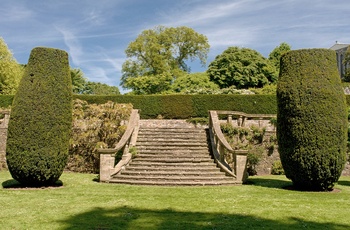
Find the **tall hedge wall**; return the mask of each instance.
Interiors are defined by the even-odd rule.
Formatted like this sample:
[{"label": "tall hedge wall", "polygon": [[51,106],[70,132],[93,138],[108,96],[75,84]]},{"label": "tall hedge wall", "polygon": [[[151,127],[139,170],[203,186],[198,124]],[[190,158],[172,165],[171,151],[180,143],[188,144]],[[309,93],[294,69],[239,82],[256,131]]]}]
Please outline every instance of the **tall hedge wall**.
[{"label": "tall hedge wall", "polygon": [[[208,117],[208,110],[228,110],[243,111],[248,113],[277,114],[277,106],[276,97],[273,95],[159,95],[137,96],[122,95],[112,96],[75,95],[73,95],[73,99],[79,99],[88,101],[90,103],[102,104],[111,101],[121,103],[132,103],[134,108],[141,109],[141,118],[145,119],[150,118],[154,118],[160,115],[164,116],[166,118],[177,118],[204,117]],[[7,108],[11,106],[13,98],[11,95],[0,95],[0,108]],[[347,106],[350,107],[350,95],[346,95],[347,102]],[[181,110],[178,109],[180,106]]]},{"label": "tall hedge wall", "polygon": [[281,61],[280,74],[277,89],[277,101],[278,105],[277,122],[277,135],[281,160],[286,176],[292,180],[294,185],[300,189],[313,190],[329,190],[333,188],[334,184],[339,178],[344,167],[346,150],[347,136],[347,110],[345,97],[342,88],[335,60],[336,56],[334,51],[326,49],[307,49],[291,51],[282,56]]},{"label": "tall hedge wall", "polygon": [[9,122],[6,155],[8,167],[12,177],[21,183],[27,186],[41,186],[50,185],[56,182],[64,170],[67,161],[72,122],[72,90],[68,59],[68,54],[64,51],[50,48],[38,47],[32,50],[29,59],[24,75],[20,83],[17,93],[14,98]]},{"label": "tall hedge wall", "polygon": [[208,110],[231,110],[240,111],[248,113],[256,113],[277,114],[276,97],[273,95],[158,95],[136,96],[123,95],[115,96],[98,96],[76,95],[74,97],[93,103],[100,104],[108,101],[112,101],[120,103],[131,103],[135,109],[141,109],[141,118],[145,119],[150,118],[154,118],[160,115],[165,118],[174,119],[184,119],[192,117],[208,117]]}]

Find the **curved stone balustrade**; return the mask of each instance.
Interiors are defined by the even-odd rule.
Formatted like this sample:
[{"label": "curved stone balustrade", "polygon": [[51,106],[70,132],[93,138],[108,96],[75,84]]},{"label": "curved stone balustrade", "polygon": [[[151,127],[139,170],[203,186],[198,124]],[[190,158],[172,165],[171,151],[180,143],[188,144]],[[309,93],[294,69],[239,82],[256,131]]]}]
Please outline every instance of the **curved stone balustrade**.
[{"label": "curved stone balustrade", "polygon": [[[120,140],[117,144],[115,148],[105,149],[98,149],[98,153],[100,154],[100,179],[99,177],[100,182],[108,182],[112,175],[116,174],[131,161],[132,155],[129,151],[130,148],[135,145],[137,137],[139,126],[139,118],[140,120],[139,110],[133,109],[129,120],[127,128],[125,132]],[[117,152],[124,148],[123,153],[122,159],[115,166],[115,156]]]},{"label": "curved stone balustrade", "polygon": [[[233,115],[242,116],[247,115],[240,112],[228,111],[209,111],[209,132],[211,144],[212,151],[215,160],[218,166],[227,174],[235,177],[237,181],[244,182],[247,178],[247,174],[246,170],[247,166],[247,158],[248,150],[233,150],[232,148],[225,138],[221,130],[220,123],[218,116],[218,114]],[[234,164],[234,168],[232,169],[225,160],[225,154],[233,154]]]}]

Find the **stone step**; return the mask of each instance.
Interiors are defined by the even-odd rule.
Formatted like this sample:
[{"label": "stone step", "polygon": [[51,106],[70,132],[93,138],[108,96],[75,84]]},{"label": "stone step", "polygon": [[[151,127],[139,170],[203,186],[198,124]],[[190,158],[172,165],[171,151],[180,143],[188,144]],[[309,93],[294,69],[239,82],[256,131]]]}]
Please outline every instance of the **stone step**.
[{"label": "stone step", "polygon": [[140,164],[142,165],[129,165],[125,171],[123,172],[130,171],[136,171],[141,172],[145,171],[152,172],[160,171],[173,172],[191,172],[193,173],[205,171],[207,173],[214,173],[220,171],[219,168],[215,168],[217,167],[212,165],[200,166],[198,165],[194,167],[192,166],[176,166],[172,165],[164,166],[144,165]]},{"label": "stone step", "polygon": [[140,175],[128,175],[118,174],[112,178],[129,180],[130,179],[135,180],[139,179],[140,180],[159,181],[185,181],[189,182],[198,181],[214,181],[219,179],[221,180],[225,180],[229,181],[234,180],[234,178],[226,177],[223,174],[221,177],[211,176],[190,176],[168,175]]},{"label": "stone step", "polygon": [[134,162],[151,162],[168,163],[200,163],[213,162],[215,161],[210,158],[177,158],[159,157],[155,157],[151,158],[138,158],[133,161]]},{"label": "stone step", "polygon": [[138,153],[135,159],[146,158],[153,158],[157,157],[162,158],[170,158],[168,159],[177,158],[193,158],[191,159],[198,158],[203,158],[212,159],[210,155],[206,154],[201,152],[188,154],[188,153],[177,153],[169,152],[171,153],[164,152],[166,153]]},{"label": "stone step", "polygon": [[137,142],[141,143],[148,142],[170,142],[168,143],[175,142],[181,142],[188,143],[186,142],[201,143],[207,143],[205,138],[204,140],[203,137],[199,137],[197,136],[193,138],[187,137],[189,136],[177,137],[167,137],[163,135],[158,136],[160,137],[154,137],[150,136],[144,137],[139,137],[138,135]]},{"label": "stone step", "polygon": [[178,141],[174,140],[176,141],[166,141],[168,142],[160,141],[142,142],[137,141],[136,146],[137,148],[141,147],[140,148],[152,146],[157,147],[176,147],[178,150],[179,146],[181,148],[195,147],[199,147],[208,148],[208,147],[207,143],[193,142],[184,142]]},{"label": "stone step", "polygon": [[223,177],[223,174],[218,170],[214,171],[216,172],[198,171],[199,170],[193,171],[159,171],[136,171],[129,170],[122,172],[121,176],[122,175],[126,175],[141,176],[172,176],[191,177]]},{"label": "stone step", "polygon": [[169,155],[170,158],[172,154],[173,155],[201,155],[206,154],[204,155],[209,155],[208,150],[201,149],[197,150],[191,150],[183,149],[179,150],[173,149],[168,150],[166,149],[161,150],[157,149],[150,149],[147,148],[143,149],[138,149],[138,154],[162,154]]},{"label": "stone step", "polygon": [[194,168],[198,166],[203,167],[216,167],[216,166],[213,160],[213,162],[176,162],[176,165],[175,163],[167,162],[161,162],[143,161],[133,161],[128,165],[133,166],[141,166],[146,167],[144,166],[151,167],[174,167],[180,167],[178,168],[187,167],[192,167]]},{"label": "stone step", "polygon": [[142,150],[165,151],[182,151],[186,152],[197,151],[205,151],[209,153],[209,149],[208,146],[185,146],[187,145],[181,146],[161,146],[163,145],[157,146],[140,146],[136,145],[136,148],[138,152],[142,151]]},{"label": "stone step", "polygon": [[152,186],[150,185],[161,186],[216,186],[223,185],[221,186],[228,185],[239,185],[242,183],[236,182],[233,178],[229,180],[199,181],[156,181],[140,179],[134,179],[136,180],[128,179],[129,180],[123,179],[113,178],[108,182],[113,183],[117,183],[135,185],[147,185]]},{"label": "stone step", "polygon": [[140,128],[139,132],[159,132],[176,133],[206,133],[206,130],[201,128],[162,128],[156,127],[154,128]]}]

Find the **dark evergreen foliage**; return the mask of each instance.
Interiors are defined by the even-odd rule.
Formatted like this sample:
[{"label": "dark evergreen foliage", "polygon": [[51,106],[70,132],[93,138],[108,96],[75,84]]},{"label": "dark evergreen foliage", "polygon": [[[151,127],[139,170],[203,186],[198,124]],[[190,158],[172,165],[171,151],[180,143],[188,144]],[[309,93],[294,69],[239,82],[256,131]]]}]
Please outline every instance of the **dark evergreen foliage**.
[{"label": "dark evergreen foliage", "polygon": [[128,95],[114,96],[98,96],[78,95],[74,95],[74,98],[78,98],[86,101],[90,104],[94,103],[99,104],[106,103],[107,101],[111,101],[119,103],[131,103],[135,109],[141,109],[141,119],[154,118],[160,115],[164,118],[173,119],[187,119],[193,117],[208,117],[208,110],[225,110],[240,111],[255,114],[277,114],[276,99],[276,95],[142,95],[132,96]]},{"label": "dark evergreen foliage", "polygon": [[334,51],[323,49],[305,49],[301,50],[291,51],[283,55],[281,59],[281,66],[279,80],[277,88],[277,103],[278,107],[277,120],[277,134],[279,146],[279,151],[282,163],[286,176],[291,179],[296,187],[307,190],[330,190],[338,179],[343,169],[346,160],[345,155],[346,151],[347,129],[347,115],[346,102],[344,94],[337,69]]},{"label": "dark evergreen foliage", "polygon": [[22,184],[30,186],[44,186],[54,184],[58,179],[62,173],[67,161],[68,152],[72,121],[72,90],[68,59],[68,54],[64,51],[50,48],[38,47],[32,50],[24,76],[21,81],[17,93],[14,98],[12,108],[8,131],[7,149],[6,151],[7,163],[12,177],[17,180]]}]

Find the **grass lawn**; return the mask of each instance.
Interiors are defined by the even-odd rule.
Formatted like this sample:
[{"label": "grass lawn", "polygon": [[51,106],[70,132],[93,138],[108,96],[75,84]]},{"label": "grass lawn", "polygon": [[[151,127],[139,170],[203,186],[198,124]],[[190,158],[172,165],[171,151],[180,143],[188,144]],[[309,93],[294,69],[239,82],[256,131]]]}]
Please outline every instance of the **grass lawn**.
[{"label": "grass lawn", "polygon": [[[238,186],[196,187],[163,187],[137,186],[97,183],[93,180],[97,175],[72,173],[64,173],[61,178],[64,186],[59,188],[30,190],[20,189],[5,189],[0,185],[0,229],[146,229],[308,229],[350,229],[350,177],[342,177],[336,186],[337,192],[302,192],[282,189],[292,183],[283,176],[275,176],[251,177],[248,185]],[[11,183],[11,177],[8,171],[0,171],[0,182],[4,185]]]}]

